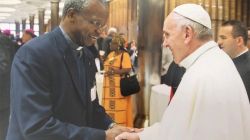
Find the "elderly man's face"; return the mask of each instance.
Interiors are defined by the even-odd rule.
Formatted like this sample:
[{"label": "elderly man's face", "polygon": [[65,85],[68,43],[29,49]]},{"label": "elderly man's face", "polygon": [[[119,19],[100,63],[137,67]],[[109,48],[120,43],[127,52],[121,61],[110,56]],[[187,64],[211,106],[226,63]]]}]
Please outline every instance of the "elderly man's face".
[{"label": "elderly man's face", "polygon": [[163,32],[164,32],[163,37],[164,38],[163,47],[169,47],[172,52],[174,59],[175,63],[178,64],[187,56],[188,48],[189,47],[185,47],[184,40],[185,42],[185,33],[182,28],[177,26],[176,22],[177,21],[173,19],[174,14],[170,14],[166,19],[164,23]]},{"label": "elderly man's face", "polygon": [[106,8],[99,2],[96,0],[92,0],[94,1],[91,1],[88,7],[80,12],[80,13],[76,15],[76,19],[73,26],[74,29],[72,34],[73,34],[76,41],[79,45],[92,45],[97,37],[98,37],[101,31],[100,30],[105,24],[107,20],[108,16]]},{"label": "elderly man's face", "polygon": [[222,26],[219,30],[219,32],[218,37],[219,35],[218,43],[221,49],[227,53],[231,58],[234,58],[237,54],[237,50],[236,52],[237,47],[237,43],[236,38],[233,37],[232,34],[233,27],[231,26]]}]

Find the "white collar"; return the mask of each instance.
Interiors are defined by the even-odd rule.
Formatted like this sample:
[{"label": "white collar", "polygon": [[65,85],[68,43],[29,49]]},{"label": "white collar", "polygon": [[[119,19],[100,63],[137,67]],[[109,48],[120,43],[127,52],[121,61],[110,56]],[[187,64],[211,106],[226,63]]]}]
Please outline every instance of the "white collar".
[{"label": "white collar", "polygon": [[236,58],[240,56],[248,51],[248,48],[245,49],[245,50],[235,57]]},{"label": "white collar", "polygon": [[204,44],[188,56],[179,63],[179,66],[183,67],[187,69],[202,55],[207,51],[212,48],[218,46],[216,42],[212,41],[210,41]]}]

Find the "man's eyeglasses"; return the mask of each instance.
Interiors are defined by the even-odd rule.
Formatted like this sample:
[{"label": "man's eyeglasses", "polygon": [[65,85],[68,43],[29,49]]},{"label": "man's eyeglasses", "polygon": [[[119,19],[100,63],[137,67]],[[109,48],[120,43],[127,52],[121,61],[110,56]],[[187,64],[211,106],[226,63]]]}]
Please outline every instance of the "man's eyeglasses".
[{"label": "man's eyeglasses", "polygon": [[94,20],[90,20],[92,21],[88,21],[88,22],[98,28],[98,29],[103,27],[104,26],[100,21]]}]

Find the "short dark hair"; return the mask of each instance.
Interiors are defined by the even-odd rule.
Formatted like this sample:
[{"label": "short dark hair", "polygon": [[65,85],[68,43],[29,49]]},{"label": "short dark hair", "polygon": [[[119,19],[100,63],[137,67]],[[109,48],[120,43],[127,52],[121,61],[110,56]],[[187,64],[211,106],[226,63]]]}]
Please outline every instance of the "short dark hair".
[{"label": "short dark hair", "polygon": [[231,26],[233,27],[232,32],[232,36],[235,38],[241,36],[243,38],[244,44],[245,45],[247,44],[248,36],[247,31],[247,27],[241,22],[237,20],[229,20],[224,22],[223,21],[222,26]]},{"label": "short dark hair", "polygon": [[[62,17],[65,17],[69,9],[72,9],[76,11],[77,12],[79,12],[83,9],[87,7],[92,0],[66,0],[64,4],[62,15]],[[96,0],[98,1],[104,4],[105,4],[103,0]]]}]

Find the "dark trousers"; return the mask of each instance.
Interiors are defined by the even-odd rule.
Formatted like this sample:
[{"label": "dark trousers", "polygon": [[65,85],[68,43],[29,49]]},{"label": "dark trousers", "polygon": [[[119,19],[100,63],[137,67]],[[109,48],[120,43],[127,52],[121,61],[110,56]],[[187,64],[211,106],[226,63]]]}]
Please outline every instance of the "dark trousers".
[{"label": "dark trousers", "polygon": [[0,140],[5,140],[5,139],[7,132],[9,120],[9,115],[10,113],[9,108],[7,109],[0,110]]}]

